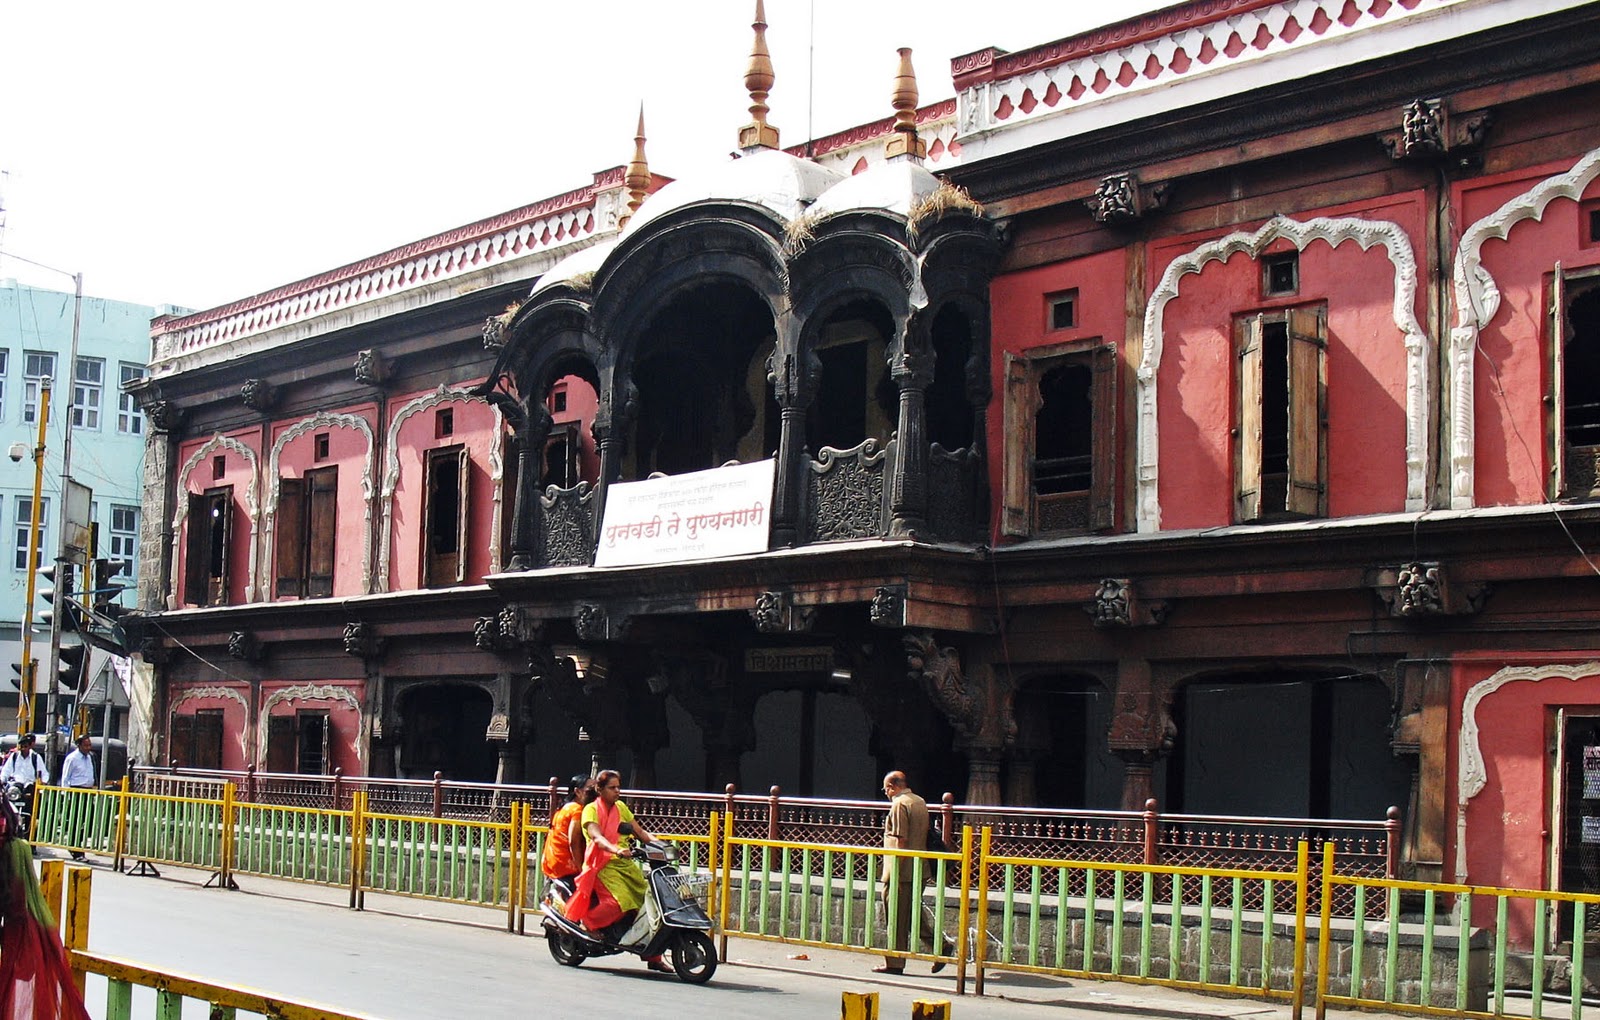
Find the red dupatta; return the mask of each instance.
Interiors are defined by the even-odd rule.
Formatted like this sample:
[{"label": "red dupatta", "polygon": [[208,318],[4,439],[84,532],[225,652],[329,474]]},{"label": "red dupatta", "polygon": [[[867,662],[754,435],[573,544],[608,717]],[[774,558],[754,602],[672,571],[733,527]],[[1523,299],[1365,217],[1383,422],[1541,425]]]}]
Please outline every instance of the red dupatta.
[{"label": "red dupatta", "polygon": [[[599,878],[600,872],[614,856],[610,851],[602,848],[597,841],[591,839],[586,848],[583,868],[577,880],[575,893],[568,902],[566,915],[570,920],[586,924],[597,912],[601,915],[614,914],[599,927],[616,920],[620,911],[611,895]],[[592,802],[596,808],[597,824],[600,832],[610,844],[616,845],[619,839],[620,813],[614,803],[608,803],[602,798]],[[610,902],[612,910],[595,910],[603,902]]]}]

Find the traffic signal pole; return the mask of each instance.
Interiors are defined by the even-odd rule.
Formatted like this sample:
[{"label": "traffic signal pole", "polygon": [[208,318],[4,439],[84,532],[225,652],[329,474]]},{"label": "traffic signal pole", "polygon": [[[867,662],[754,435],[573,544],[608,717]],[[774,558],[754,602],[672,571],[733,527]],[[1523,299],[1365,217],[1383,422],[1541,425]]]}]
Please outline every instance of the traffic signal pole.
[{"label": "traffic signal pole", "polygon": [[[59,708],[59,682],[58,667],[66,598],[65,583],[55,585],[53,604],[54,610],[48,664],[49,687],[47,704],[48,738],[46,753],[47,767],[52,778],[57,778],[59,753],[57,735],[62,723]],[[59,518],[60,524],[56,541],[58,573],[64,580],[66,559],[65,541],[69,522],[68,483],[71,477],[71,443],[73,428],[72,414],[74,401],[69,399],[67,412],[63,416],[63,429]],[[81,316],[83,276],[81,272],[72,274],[75,286],[73,323],[69,356],[66,368],[69,392],[75,387]]]},{"label": "traffic signal pole", "polygon": [[41,380],[38,431],[37,443],[33,450],[34,474],[31,527],[28,546],[26,605],[22,629],[22,658],[18,683],[20,688],[17,717],[17,734],[32,732],[33,701],[36,688],[36,671],[32,658],[32,633],[38,566],[42,491],[48,415],[51,393],[51,380],[47,377]]}]

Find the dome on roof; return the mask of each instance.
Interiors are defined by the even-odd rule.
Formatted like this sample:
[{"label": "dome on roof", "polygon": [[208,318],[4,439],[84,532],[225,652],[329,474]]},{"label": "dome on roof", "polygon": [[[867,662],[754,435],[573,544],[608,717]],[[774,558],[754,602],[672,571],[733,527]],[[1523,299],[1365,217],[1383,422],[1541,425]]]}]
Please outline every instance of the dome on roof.
[{"label": "dome on roof", "polygon": [[674,181],[647,198],[627,225],[625,232],[632,233],[650,221],[678,208],[702,201],[739,201],[759,204],[769,209],[787,223],[801,217],[813,201],[840,181],[841,175],[812,161],[775,149],[763,149],[717,166],[706,172]]},{"label": "dome on roof", "polygon": [[811,216],[818,217],[859,210],[883,210],[907,217],[920,200],[939,189],[941,181],[917,162],[909,159],[901,159],[873,166],[859,174],[846,178],[819,197],[810,210]]},{"label": "dome on roof", "polygon": [[530,293],[530,297],[560,283],[570,283],[583,274],[597,272],[617,243],[613,239],[588,246],[562,258],[536,281]]}]

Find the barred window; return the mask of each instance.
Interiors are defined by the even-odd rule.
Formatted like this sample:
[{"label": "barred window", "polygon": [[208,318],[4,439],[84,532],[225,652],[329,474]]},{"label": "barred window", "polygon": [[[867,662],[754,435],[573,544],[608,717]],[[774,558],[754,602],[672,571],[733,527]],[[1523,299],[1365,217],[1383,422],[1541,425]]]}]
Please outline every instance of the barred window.
[{"label": "barred window", "polygon": [[130,383],[142,379],[146,373],[144,367],[136,364],[119,363],[119,386],[117,431],[123,434],[139,435],[143,433],[144,425],[144,416],[140,410],[135,395],[122,389]]},{"label": "barred window", "polygon": [[23,422],[28,423],[37,423],[41,396],[41,384],[43,380],[54,378],[56,363],[55,353],[27,351],[25,355],[24,378],[24,399]]}]

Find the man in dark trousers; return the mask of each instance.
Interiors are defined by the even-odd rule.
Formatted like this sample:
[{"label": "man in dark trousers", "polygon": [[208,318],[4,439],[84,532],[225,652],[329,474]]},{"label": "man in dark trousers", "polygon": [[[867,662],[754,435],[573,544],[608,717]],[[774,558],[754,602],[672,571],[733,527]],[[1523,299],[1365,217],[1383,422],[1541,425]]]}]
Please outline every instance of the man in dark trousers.
[{"label": "man in dark trousers", "polygon": [[[903,772],[896,770],[885,775],[882,789],[891,802],[885,823],[883,845],[885,849],[924,851],[928,850],[929,814],[925,800],[911,789]],[[922,902],[922,888],[915,883],[914,871],[916,860],[913,856],[885,856],[880,891],[886,918],[893,914],[895,937],[891,949],[904,952],[909,948],[912,916]],[[904,958],[887,956],[883,965],[873,968],[874,973],[899,974],[904,972]],[[921,937],[931,952],[934,933],[924,924]],[[893,897],[892,879],[898,873],[898,895]],[[936,962],[931,969],[935,974],[943,969],[944,962]],[[928,877],[926,864],[921,877],[925,883]]]}]

